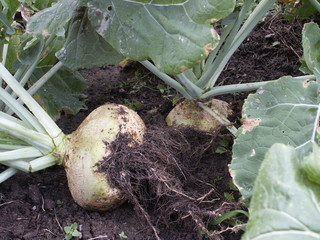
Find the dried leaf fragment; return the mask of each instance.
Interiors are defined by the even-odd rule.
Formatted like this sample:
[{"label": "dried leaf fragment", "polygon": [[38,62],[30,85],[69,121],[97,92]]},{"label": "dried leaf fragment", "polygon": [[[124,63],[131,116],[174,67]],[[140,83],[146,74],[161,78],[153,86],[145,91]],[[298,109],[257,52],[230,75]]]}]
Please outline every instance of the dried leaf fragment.
[{"label": "dried leaf fragment", "polygon": [[259,125],[261,121],[261,118],[253,118],[251,119],[244,119],[243,123],[241,127],[242,127],[242,133],[244,134],[249,131],[252,131],[255,127]]}]

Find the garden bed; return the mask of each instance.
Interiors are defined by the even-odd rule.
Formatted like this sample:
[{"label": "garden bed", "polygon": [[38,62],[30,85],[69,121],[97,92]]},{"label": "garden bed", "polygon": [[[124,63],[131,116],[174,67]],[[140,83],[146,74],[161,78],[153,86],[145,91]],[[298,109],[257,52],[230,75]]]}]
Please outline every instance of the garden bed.
[{"label": "garden bed", "polygon": [[[153,230],[139,210],[136,205],[128,202],[119,208],[111,211],[102,213],[86,211],[81,208],[73,201],[68,189],[65,173],[62,167],[56,166],[41,172],[32,174],[19,173],[0,186],[0,239],[63,239],[65,235],[63,228],[77,222],[83,239],[117,239],[126,238],[132,240],[151,240],[156,239]],[[148,129],[156,128],[164,132],[168,131],[164,119],[179,98],[179,94],[167,87],[159,80],[137,63],[130,63],[123,68],[118,66],[109,66],[80,71],[88,82],[88,87],[85,93],[88,109],[82,111],[76,116],[64,115],[58,122],[65,133],[71,133],[93,109],[107,102],[120,103],[135,109],[143,119]],[[241,82],[252,82],[276,79],[285,75],[299,76],[299,58],[302,54],[300,47],[302,23],[298,21],[290,23],[275,15],[263,21],[245,41],[233,57],[219,80],[219,84],[233,84]],[[238,200],[238,192],[233,188],[227,166],[231,159],[232,137],[226,130],[222,129],[212,134],[199,134],[191,137],[182,132],[187,140],[187,144],[194,150],[202,146],[204,142],[210,142],[210,146],[203,152],[201,158],[191,159],[190,170],[193,178],[186,181],[182,187],[198,197],[193,204],[205,207],[209,211],[217,211],[220,215],[230,210],[246,208]],[[206,239],[205,234],[201,234],[197,225],[188,214],[182,216],[173,214],[165,221],[158,208],[157,202],[152,202],[147,209],[152,224],[158,230],[160,238],[164,240],[183,240]],[[234,122],[236,127],[240,126],[241,108],[247,93],[221,96],[219,98],[231,104],[234,113],[230,120]],[[210,226],[210,215],[205,223],[209,229],[221,233],[216,236],[226,240],[238,240],[242,234],[240,230],[224,223],[216,226]],[[201,199],[211,203],[203,206]]]}]

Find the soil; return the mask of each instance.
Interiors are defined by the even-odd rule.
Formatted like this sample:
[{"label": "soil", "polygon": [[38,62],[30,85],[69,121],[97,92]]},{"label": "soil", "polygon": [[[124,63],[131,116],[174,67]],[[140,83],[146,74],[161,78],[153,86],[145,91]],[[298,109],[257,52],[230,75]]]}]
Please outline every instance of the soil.
[{"label": "soil", "polygon": [[[227,165],[231,160],[232,137],[224,128],[213,134],[197,133],[197,139],[188,137],[188,133],[180,132],[191,147],[195,149],[205,143],[201,139],[211,143],[200,156],[194,157],[193,162],[186,162],[190,165],[191,178],[183,184],[183,188],[198,198],[189,205],[190,209],[201,205],[201,209],[215,214],[208,215],[195,221],[199,215],[194,217],[184,209],[177,214],[169,214],[165,220],[155,201],[145,207],[150,219],[149,223],[132,199],[117,209],[106,212],[98,212],[83,210],[73,200],[68,190],[65,172],[61,166],[56,166],[43,171],[31,174],[20,173],[5,182],[0,188],[0,239],[6,240],[31,239],[65,239],[64,227],[77,222],[82,239],[123,239],[138,240],[152,240],[157,239],[152,228],[154,226],[157,230],[160,238],[164,240],[184,240],[207,239],[206,234],[201,233],[201,220],[204,227],[215,233],[215,239],[234,240],[240,239],[242,232],[239,228],[225,223],[213,225],[209,222],[219,215],[234,209],[246,209],[239,199],[239,195],[232,185]],[[58,123],[65,133],[71,133],[93,109],[107,102],[120,103],[134,108],[146,123],[148,129],[161,127],[162,131],[166,131],[164,118],[173,107],[173,103],[180,97],[178,93],[164,85],[160,80],[136,63],[130,63],[126,67],[114,66],[108,66],[79,71],[88,80],[88,87],[86,91],[86,102],[88,109],[80,111],[76,116],[64,114]],[[301,45],[301,32],[303,23],[299,21],[289,22],[276,15],[272,15],[256,27],[252,34],[247,38],[232,58],[218,81],[219,85],[270,80],[286,75],[299,75],[300,58],[302,54]],[[239,128],[241,115],[241,106],[248,93],[238,93],[217,97],[230,103],[235,114],[230,118]],[[234,223],[247,220],[241,217],[237,219],[230,219]],[[221,143],[222,139],[227,144],[222,148]],[[202,205],[201,199],[207,204]],[[224,150],[217,153],[217,149]]]}]

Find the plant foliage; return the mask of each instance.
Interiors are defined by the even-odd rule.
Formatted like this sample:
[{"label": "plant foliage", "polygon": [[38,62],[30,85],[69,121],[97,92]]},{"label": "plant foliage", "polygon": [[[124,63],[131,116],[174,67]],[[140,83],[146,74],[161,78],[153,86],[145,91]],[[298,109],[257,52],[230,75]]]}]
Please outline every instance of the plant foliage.
[{"label": "plant foliage", "polygon": [[[51,35],[66,36],[67,41],[58,56],[65,65],[74,69],[84,67],[89,67],[88,62],[93,66],[115,63],[126,57],[138,61],[151,59],[160,70],[172,74],[177,74],[206,58],[209,52],[218,44],[219,36],[213,29],[210,23],[213,18],[217,20],[227,16],[234,10],[235,0],[219,1],[215,0],[205,1],[193,1],[189,0],[181,1],[130,1],[120,0],[114,1],[90,0],[63,0],[32,17],[28,25],[27,31],[38,36],[46,36]],[[84,44],[90,48],[83,48]],[[78,60],[79,55],[83,60]],[[93,56],[97,58],[95,62]]]},{"label": "plant foliage", "polygon": [[[320,229],[319,225],[320,217],[320,190],[319,185],[310,181],[301,167],[301,163],[302,159],[293,147],[282,144],[274,144],[267,153],[265,158],[261,166],[256,182],[255,188],[250,207],[250,220],[245,233],[242,238],[244,240],[253,240],[257,239],[262,240],[311,240],[320,239]],[[319,152],[319,147],[314,144],[314,151]],[[319,161],[319,154],[316,159]],[[314,156],[310,155],[307,159]]]}]

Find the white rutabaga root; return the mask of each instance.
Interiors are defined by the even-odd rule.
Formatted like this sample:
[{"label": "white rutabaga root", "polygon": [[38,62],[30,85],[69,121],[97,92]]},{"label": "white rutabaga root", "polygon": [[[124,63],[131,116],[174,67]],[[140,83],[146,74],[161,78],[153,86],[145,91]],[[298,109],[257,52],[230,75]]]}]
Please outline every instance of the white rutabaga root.
[{"label": "white rutabaga root", "polygon": [[75,132],[68,136],[67,151],[64,160],[65,169],[67,174],[68,184],[73,198],[81,207],[90,210],[106,211],[118,207],[125,201],[123,192],[116,188],[112,188],[109,184],[105,173],[99,172],[97,164],[111,154],[110,143],[114,142],[119,133],[129,134],[135,143],[141,144],[143,140],[143,135],[145,130],[145,126],[142,120],[136,112],[124,106],[115,104],[106,104],[96,109],[88,115]]}]

